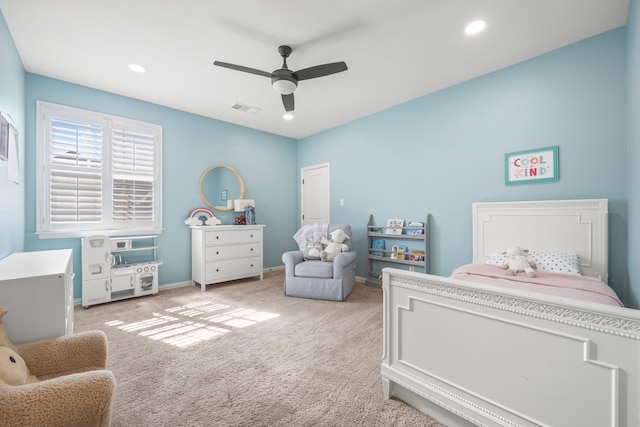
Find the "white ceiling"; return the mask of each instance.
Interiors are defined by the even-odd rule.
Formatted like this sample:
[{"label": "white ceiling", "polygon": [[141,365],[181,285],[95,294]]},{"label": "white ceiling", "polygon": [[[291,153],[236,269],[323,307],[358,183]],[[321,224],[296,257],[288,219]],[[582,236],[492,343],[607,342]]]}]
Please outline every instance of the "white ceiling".
[{"label": "white ceiling", "polygon": [[[626,24],[630,0],[301,0],[0,0],[1,7],[26,71],[297,139],[371,114],[455,84],[522,61],[591,36]],[[294,48],[288,64],[293,71],[329,62],[346,61],[349,71],[316,79],[301,81],[295,93],[294,121],[284,121],[281,97],[272,89],[268,78],[212,66],[214,59],[271,72],[283,64],[276,48],[284,43]],[[487,30],[472,38],[463,34],[464,25],[478,17],[487,20]],[[258,114],[249,114],[230,107],[237,102],[261,109]],[[130,62],[145,66],[148,72],[138,75],[127,69]]]}]

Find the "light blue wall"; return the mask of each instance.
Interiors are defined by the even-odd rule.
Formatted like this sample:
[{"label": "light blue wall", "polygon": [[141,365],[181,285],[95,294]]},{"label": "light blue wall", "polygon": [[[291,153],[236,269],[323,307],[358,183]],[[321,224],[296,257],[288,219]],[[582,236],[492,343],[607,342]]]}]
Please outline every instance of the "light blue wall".
[{"label": "light blue wall", "polygon": [[[81,296],[80,239],[57,239],[41,240],[35,234],[35,117],[36,99],[156,123],[163,126],[163,223],[165,229],[158,241],[158,256],[164,263],[160,270],[159,281],[160,285],[191,280],[191,262],[190,231],[183,222],[193,208],[205,206],[198,195],[198,183],[201,172],[215,164],[226,164],[236,169],[245,181],[245,197],[255,199],[257,222],[268,225],[264,229],[265,246],[264,267],[281,265],[280,255],[290,247],[289,224],[296,223],[296,175],[297,149],[295,140],[258,131],[93,89],[27,73],[26,84],[26,161],[27,165],[25,249],[29,251],[64,248],[73,248],[76,278],[74,295],[77,299]],[[217,215],[226,224],[232,224],[237,213],[220,211]]]},{"label": "light blue wall", "polygon": [[629,211],[628,253],[630,286],[627,300],[629,305],[640,308],[640,257],[640,128],[640,5],[637,0],[631,2],[627,26],[628,42],[627,52],[628,60],[628,137],[627,158],[628,176],[627,176]]},{"label": "light blue wall", "polygon": [[[640,113],[640,10],[632,1],[628,25],[506,69],[424,97],[297,142],[293,140],[240,127],[108,93],[25,73],[4,20],[0,18],[0,110],[9,112],[20,128],[20,146],[24,178],[21,186],[6,181],[6,170],[0,168],[0,258],[14,251],[74,248],[76,269],[75,298],[80,297],[80,248],[78,239],[39,240],[35,234],[35,100],[39,99],[148,121],[164,125],[164,222],[166,230],[161,236],[159,255],[165,262],[160,277],[161,284],[190,280],[190,238],[183,221],[190,209],[202,205],[196,188],[200,172],[210,165],[223,162],[237,168],[247,183],[247,197],[256,198],[258,223],[266,223],[265,266],[278,266],[282,252],[294,247],[291,235],[297,230],[299,214],[299,169],[306,166],[330,161],[332,173],[332,221],[353,224],[355,244],[360,254],[358,275],[365,276],[365,226],[371,212],[380,224],[390,217],[421,218],[427,212],[432,213],[432,249],[433,273],[445,274],[471,259],[470,203],[474,201],[603,197],[610,199],[610,257],[612,285],[629,306],[640,307],[640,269],[635,261],[640,253],[640,173],[634,165],[640,161]],[[560,146],[560,182],[556,183],[504,186],[503,153],[549,145]],[[232,221],[234,214],[219,214],[227,223]],[[344,208],[337,205],[340,198],[346,199]]]},{"label": "light blue wall", "polygon": [[[626,31],[623,27],[501,70],[304,139],[299,142],[299,167],[325,162],[331,163],[332,222],[346,222],[352,225],[358,258],[357,275],[366,276],[366,246],[365,227],[370,213],[380,225],[390,218],[419,219],[431,213],[432,274],[449,275],[454,267],[471,262],[471,203],[476,201],[533,200],[574,198],[608,198],[610,202],[610,282],[623,300],[627,297],[626,80]],[[504,182],[504,153],[535,148],[559,145],[560,179],[557,183],[526,184],[506,186]],[[345,207],[338,207],[340,198],[345,199]]]},{"label": "light blue wall", "polygon": [[[25,101],[24,96],[25,72],[3,16],[0,11],[0,111],[9,115],[19,129],[19,152],[24,152],[24,135],[25,125],[24,120]],[[24,215],[25,211],[24,198],[24,187],[8,180],[7,175],[8,162],[0,160],[0,260],[11,253],[22,251],[24,246]],[[20,168],[22,177],[24,177],[24,158],[22,155]]]}]

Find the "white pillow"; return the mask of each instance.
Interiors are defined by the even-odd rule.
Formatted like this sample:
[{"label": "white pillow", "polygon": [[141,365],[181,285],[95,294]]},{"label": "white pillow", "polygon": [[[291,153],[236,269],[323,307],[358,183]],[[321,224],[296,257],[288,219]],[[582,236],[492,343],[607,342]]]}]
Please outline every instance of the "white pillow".
[{"label": "white pillow", "polygon": [[506,263],[506,256],[501,253],[492,253],[489,258],[485,263],[486,264],[503,267],[502,266]]},{"label": "white pillow", "polygon": [[[579,267],[579,257],[577,254],[562,252],[539,250],[531,250],[528,255],[528,259],[533,260],[536,264],[536,270],[541,271],[574,275],[581,275]],[[505,255],[499,252],[491,254],[489,258],[485,263],[486,264],[497,266],[502,266],[507,263]]]},{"label": "white pillow", "polygon": [[536,262],[538,271],[544,271],[552,273],[560,273],[580,276],[579,261],[579,257],[577,254],[562,252],[539,250],[532,250],[530,253],[532,259]]}]

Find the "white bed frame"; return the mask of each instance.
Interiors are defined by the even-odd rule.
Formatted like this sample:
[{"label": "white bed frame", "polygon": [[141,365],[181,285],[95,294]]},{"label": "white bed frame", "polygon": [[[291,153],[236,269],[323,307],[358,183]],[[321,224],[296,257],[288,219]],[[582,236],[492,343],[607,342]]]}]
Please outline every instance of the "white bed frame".
[{"label": "white bed frame", "polygon": [[[631,309],[500,288],[459,280],[396,269],[386,268],[383,272],[384,307],[384,349],[381,370],[385,397],[395,396],[449,426],[640,426],[640,312]],[[580,255],[582,273],[601,278],[606,283],[608,275],[608,244],[607,199],[528,202],[473,203],[473,246],[474,262],[482,262],[491,254],[514,244],[532,248],[574,252]]]}]

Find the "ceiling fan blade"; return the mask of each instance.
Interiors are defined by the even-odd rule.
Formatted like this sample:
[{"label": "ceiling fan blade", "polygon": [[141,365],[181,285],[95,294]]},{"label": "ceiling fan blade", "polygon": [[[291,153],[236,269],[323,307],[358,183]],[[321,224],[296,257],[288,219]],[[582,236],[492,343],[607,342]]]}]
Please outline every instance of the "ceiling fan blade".
[{"label": "ceiling fan blade", "polygon": [[239,71],[271,78],[272,74],[268,72],[248,67],[227,63],[218,61],[214,61],[214,65],[223,67]]},{"label": "ceiling fan blade", "polygon": [[293,93],[285,95],[281,95],[285,111],[289,112],[294,110],[294,97]]},{"label": "ceiling fan blade", "polygon": [[299,80],[303,80],[321,77],[348,70],[347,66],[345,62],[335,62],[311,67],[297,71],[294,73]]}]

